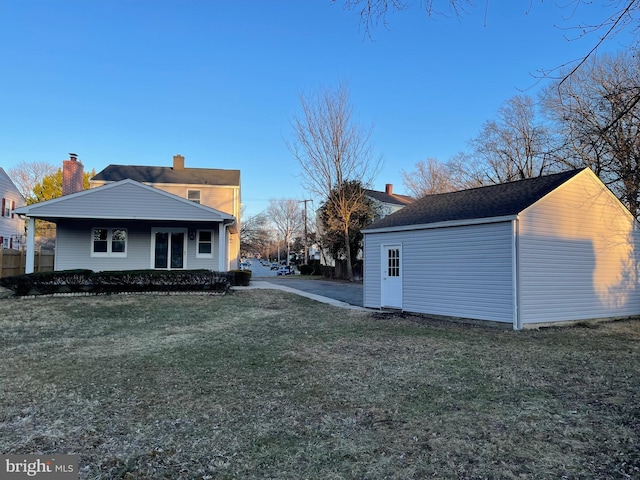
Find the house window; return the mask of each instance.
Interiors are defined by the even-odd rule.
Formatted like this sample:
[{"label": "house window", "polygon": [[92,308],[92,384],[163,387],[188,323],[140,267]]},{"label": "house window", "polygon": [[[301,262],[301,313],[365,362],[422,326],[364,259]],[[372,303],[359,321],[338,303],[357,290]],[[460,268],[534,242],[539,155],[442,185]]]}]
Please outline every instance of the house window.
[{"label": "house window", "polygon": [[197,257],[202,258],[213,258],[213,231],[209,230],[198,230],[197,235]]},{"label": "house window", "polygon": [[1,213],[3,217],[8,218],[12,218],[11,211],[14,207],[15,209],[15,201],[6,198],[2,198],[2,204],[1,209],[2,209]]},{"label": "house window", "polygon": [[94,228],[92,231],[92,245],[91,256],[96,257],[126,257],[127,234],[127,230],[123,228]]},{"label": "house window", "polygon": [[200,191],[198,190],[188,190],[187,193],[187,199],[194,202],[199,204],[200,202]]}]

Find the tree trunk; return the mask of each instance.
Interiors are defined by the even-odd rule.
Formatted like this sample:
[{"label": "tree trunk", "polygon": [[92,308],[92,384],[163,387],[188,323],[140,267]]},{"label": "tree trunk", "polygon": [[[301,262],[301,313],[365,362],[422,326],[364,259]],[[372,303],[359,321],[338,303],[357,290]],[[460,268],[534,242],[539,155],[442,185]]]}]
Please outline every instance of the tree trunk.
[{"label": "tree trunk", "polygon": [[353,280],[353,273],[352,266],[351,251],[349,239],[349,229],[347,226],[344,231],[345,242],[346,248],[345,256],[346,264],[346,280],[351,281]]}]

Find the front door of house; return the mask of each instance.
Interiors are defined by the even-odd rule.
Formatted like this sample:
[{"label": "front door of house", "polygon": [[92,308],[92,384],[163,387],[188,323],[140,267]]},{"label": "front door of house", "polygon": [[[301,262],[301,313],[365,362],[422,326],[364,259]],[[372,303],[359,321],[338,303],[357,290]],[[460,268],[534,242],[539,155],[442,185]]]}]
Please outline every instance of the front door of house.
[{"label": "front door of house", "polygon": [[154,229],[152,233],[152,268],[161,269],[181,269],[185,268],[186,247],[185,236],[186,231],[169,229],[164,230]]},{"label": "front door of house", "polygon": [[399,244],[393,245],[383,245],[382,250],[381,267],[382,271],[381,280],[381,307],[402,308],[402,250]]}]

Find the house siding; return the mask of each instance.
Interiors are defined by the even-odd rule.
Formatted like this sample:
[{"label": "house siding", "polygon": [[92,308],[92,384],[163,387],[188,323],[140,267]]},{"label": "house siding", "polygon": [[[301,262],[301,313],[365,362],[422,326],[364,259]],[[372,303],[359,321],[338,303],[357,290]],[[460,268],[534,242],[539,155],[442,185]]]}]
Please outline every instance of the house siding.
[{"label": "house siding", "polygon": [[[201,208],[191,202],[186,201],[182,202],[160,192],[152,192],[130,182],[118,185],[101,187],[105,190],[96,189],[91,191],[91,195],[86,195],[86,191],[60,198],[48,204],[39,206],[37,212],[38,216],[69,216],[79,218],[107,217],[120,218],[156,218],[160,219],[175,218],[183,218],[187,220],[211,220],[211,212]],[[82,201],[76,201],[75,195],[82,195]]]},{"label": "house siding", "polygon": [[[0,166],[0,203],[3,198],[8,202],[15,202],[15,208],[24,206],[26,202],[10,178]],[[13,238],[11,237],[22,236],[24,233],[24,222],[20,216],[14,214],[12,217],[6,218],[0,212],[0,237],[7,238],[5,237]],[[0,244],[0,248],[2,248],[2,244]]]},{"label": "house siding", "polygon": [[382,244],[398,243],[402,244],[403,310],[417,313],[434,314],[511,323],[513,319],[512,271],[513,233],[511,221],[486,224],[382,233],[365,233],[365,273],[364,306],[380,308],[380,253]]},{"label": "house siding", "polygon": [[236,202],[238,187],[230,187],[199,185],[189,185],[149,184],[149,185],[180,197],[187,199],[187,192],[190,190],[196,190],[200,191],[200,204],[211,207],[237,217],[239,212]]},{"label": "house siding", "polygon": [[523,324],[623,316],[640,313],[639,265],[640,261],[640,235],[637,222],[610,192],[597,179],[590,171],[585,170],[521,213],[519,217],[519,265],[520,317]]},{"label": "house siding", "polygon": [[[58,223],[57,233],[55,266],[55,270],[62,270],[86,268],[96,271],[113,270],[142,270],[151,268],[151,231],[155,228],[181,228],[180,224],[161,222],[145,222],[109,221],[93,220],[87,221],[69,220]],[[117,228],[128,228],[127,257],[91,257],[91,230],[96,227]],[[218,223],[202,224],[189,224],[189,230],[202,229],[213,230],[213,254],[211,258],[196,258],[196,240],[187,240],[186,269],[203,269],[218,270],[219,248]]]}]

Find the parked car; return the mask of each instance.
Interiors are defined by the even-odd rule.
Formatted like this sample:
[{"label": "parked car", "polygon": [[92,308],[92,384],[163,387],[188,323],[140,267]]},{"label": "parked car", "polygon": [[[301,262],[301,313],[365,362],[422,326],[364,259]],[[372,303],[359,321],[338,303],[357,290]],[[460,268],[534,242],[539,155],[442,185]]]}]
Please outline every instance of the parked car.
[{"label": "parked car", "polygon": [[242,270],[249,270],[250,268],[249,264],[246,262],[241,262],[239,265],[239,269]]},{"label": "parked car", "polygon": [[271,263],[270,271],[271,270],[278,270],[279,266],[279,264],[277,263]]},{"label": "parked car", "polygon": [[277,275],[292,275],[294,272],[293,267],[289,266],[280,266],[277,271]]}]

